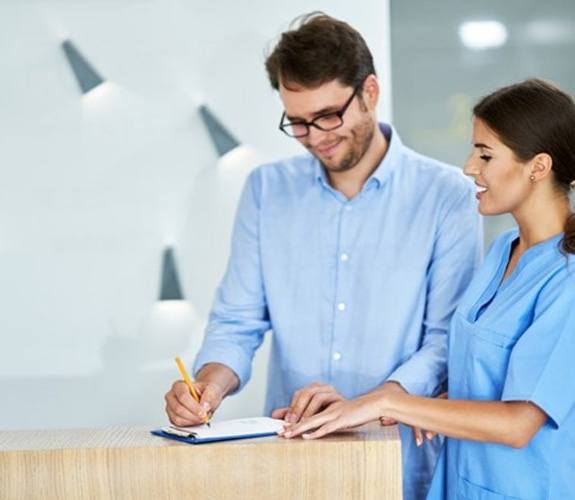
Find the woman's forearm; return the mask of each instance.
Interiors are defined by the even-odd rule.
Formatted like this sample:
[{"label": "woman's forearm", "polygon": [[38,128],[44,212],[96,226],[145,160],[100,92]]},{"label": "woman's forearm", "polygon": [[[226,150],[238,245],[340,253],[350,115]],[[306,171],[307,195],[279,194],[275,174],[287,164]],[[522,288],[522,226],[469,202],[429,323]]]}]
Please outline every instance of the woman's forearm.
[{"label": "woman's forearm", "polygon": [[547,415],[533,403],[520,401],[514,402],[456,400],[425,398],[403,393],[382,396],[382,407],[383,415],[414,427],[418,427],[454,438],[497,443],[518,448],[525,446],[541,426],[546,422]]}]

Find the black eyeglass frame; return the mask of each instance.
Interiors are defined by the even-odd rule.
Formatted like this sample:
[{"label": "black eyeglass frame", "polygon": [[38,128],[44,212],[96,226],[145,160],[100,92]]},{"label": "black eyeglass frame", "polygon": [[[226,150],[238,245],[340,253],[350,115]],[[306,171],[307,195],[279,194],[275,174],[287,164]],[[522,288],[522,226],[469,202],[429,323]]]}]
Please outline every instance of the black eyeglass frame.
[{"label": "black eyeglass frame", "polygon": [[[290,138],[300,138],[308,136],[310,132],[310,127],[312,126],[319,130],[327,132],[327,131],[331,131],[341,127],[344,123],[343,116],[362,87],[362,84],[355,87],[351,95],[343,106],[339,110],[323,114],[316,117],[310,121],[297,121],[284,123],[284,119],[286,118],[286,111],[283,112],[280,120],[279,129]],[[335,126],[327,128],[317,124],[316,121],[331,115],[337,116],[341,122]],[[294,135],[286,131],[285,127],[286,127],[292,125],[306,126],[306,134]]]}]

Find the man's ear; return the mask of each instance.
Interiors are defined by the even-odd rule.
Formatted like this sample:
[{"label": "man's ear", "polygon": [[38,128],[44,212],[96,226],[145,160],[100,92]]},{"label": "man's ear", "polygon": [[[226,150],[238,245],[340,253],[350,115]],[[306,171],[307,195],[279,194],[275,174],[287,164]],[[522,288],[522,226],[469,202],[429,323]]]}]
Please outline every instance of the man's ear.
[{"label": "man's ear", "polygon": [[374,74],[370,74],[364,81],[362,89],[362,97],[363,101],[367,107],[370,111],[374,110],[377,105],[379,97],[380,92],[379,83],[377,78]]}]

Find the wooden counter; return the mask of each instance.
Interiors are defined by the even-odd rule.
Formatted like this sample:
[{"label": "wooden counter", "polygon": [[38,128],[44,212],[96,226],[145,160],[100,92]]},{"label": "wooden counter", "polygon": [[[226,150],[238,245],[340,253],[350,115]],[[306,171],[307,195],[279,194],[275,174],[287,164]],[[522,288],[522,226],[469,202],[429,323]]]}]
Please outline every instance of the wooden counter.
[{"label": "wooden counter", "polygon": [[0,499],[49,500],[116,499],[120,500],[163,499],[271,499],[276,500],[401,499],[401,462],[399,433],[397,427],[384,427],[374,424],[350,432],[335,435],[315,441],[286,440],[275,437],[197,445],[189,445],[150,435],[148,428],[122,428],[0,432]]}]

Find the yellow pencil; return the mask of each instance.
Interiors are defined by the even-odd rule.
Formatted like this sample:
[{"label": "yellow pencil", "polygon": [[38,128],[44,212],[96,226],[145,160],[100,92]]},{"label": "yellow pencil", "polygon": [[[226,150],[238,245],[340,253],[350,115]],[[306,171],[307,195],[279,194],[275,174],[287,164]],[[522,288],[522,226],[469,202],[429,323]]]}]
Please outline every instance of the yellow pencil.
[{"label": "yellow pencil", "polygon": [[[200,399],[195,389],[193,381],[187,372],[183,363],[180,357],[176,357],[175,360],[181,375],[189,389],[193,398],[199,403]],[[209,419],[207,415],[204,422],[209,425]]]}]

